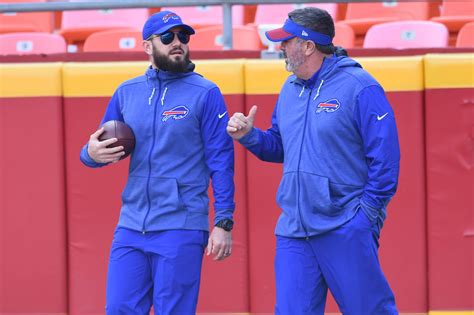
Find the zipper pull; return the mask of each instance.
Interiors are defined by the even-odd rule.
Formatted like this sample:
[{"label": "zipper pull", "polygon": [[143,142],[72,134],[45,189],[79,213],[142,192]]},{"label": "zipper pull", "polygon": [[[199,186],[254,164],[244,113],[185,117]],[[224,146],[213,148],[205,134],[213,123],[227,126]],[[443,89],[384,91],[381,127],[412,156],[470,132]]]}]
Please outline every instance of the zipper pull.
[{"label": "zipper pull", "polygon": [[155,92],[156,88],[153,88],[152,92],[148,100],[148,105],[151,105],[151,102]]},{"label": "zipper pull", "polygon": [[319,96],[321,87],[322,87],[324,80],[321,80],[320,84],[317,90],[317,92],[314,98],[313,99],[313,100],[317,100],[315,99]]},{"label": "zipper pull", "polygon": [[164,106],[164,101],[167,90],[167,88],[166,86],[162,96],[161,101],[161,105]]}]

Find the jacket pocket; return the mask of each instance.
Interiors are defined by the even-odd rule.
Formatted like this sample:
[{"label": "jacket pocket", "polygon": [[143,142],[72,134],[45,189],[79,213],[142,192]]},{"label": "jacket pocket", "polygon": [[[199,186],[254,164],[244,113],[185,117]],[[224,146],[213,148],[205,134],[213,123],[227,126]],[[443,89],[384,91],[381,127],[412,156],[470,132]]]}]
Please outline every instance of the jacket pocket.
[{"label": "jacket pocket", "polygon": [[196,184],[197,185],[191,184],[179,184],[179,193],[186,208],[190,212],[195,212],[204,214],[208,214],[209,203],[209,199],[207,194],[208,186]]},{"label": "jacket pocket", "polygon": [[293,213],[296,209],[298,200],[297,201],[298,196],[297,181],[296,173],[284,173],[281,181],[277,191],[277,196],[276,201],[278,205],[282,210],[284,214],[289,214]]},{"label": "jacket pocket", "polygon": [[360,198],[364,191],[364,186],[359,186],[344,184],[339,184],[328,182],[330,198],[334,206],[338,208],[342,208],[346,209],[347,208],[354,209],[358,207]]},{"label": "jacket pocket", "polygon": [[163,178],[151,177],[149,184],[149,194],[151,209],[154,213],[159,214],[165,214],[173,212],[180,211],[184,210],[183,203],[181,197],[179,193],[177,180],[173,178]]},{"label": "jacket pocket", "polygon": [[304,172],[293,172],[284,174],[277,193],[277,202],[278,204],[285,214],[292,215],[299,208],[301,212],[308,213],[315,213],[329,215],[339,211],[341,209],[333,204],[330,195],[329,183],[328,178]]},{"label": "jacket pocket", "polygon": [[148,204],[146,192],[146,186],[147,178],[145,177],[129,176],[124,190],[122,194],[122,198],[123,208],[129,211],[140,212],[145,212],[148,208]]},{"label": "jacket pocket", "polygon": [[300,172],[300,206],[302,209],[306,208],[310,213],[317,214],[322,214],[328,216],[336,216],[340,214],[343,208],[335,204],[331,198],[330,185],[327,177],[315,175],[310,173]]}]

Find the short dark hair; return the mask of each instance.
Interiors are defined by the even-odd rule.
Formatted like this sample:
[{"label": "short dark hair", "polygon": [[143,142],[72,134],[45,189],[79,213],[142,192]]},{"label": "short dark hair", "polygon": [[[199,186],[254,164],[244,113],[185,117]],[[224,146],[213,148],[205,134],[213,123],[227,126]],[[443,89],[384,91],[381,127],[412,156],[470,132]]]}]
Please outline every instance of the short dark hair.
[{"label": "short dark hair", "polygon": [[[288,15],[289,18],[296,23],[304,27],[309,29],[329,36],[333,39],[335,35],[335,29],[334,22],[330,14],[325,10],[314,7],[307,7],[298,9],[291,11]],[[328,54],[333,54],[335,50],[334,44],[322,45],[315,43],[316,47],[321,53]]]}]

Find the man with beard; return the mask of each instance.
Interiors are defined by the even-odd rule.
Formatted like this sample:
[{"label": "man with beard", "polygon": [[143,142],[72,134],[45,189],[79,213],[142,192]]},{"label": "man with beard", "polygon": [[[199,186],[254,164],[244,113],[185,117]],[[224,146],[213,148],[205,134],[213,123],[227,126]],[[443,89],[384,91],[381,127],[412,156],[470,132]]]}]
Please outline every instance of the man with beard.
[{"label": "man with beard", "polygon": [[285,56],[287,71],[294,72],[283,85],[273,113],[271,128],[265,131],[252,127],[257,109],[254,105],[247,116],[241,113],[234,114],[228,123],[227,132],[263,161],[283,163],[283,175],[277,195],[277,202],[282,211],[275,230],[277,237],[275,264],[276,288],[275,314],[293,315],[304,314],[324,314],[327,292],[330,289],[343,314],[367,315],[397,314],[394,296],[382,272],[378,258],[378,241],[381,228],[386,217],[386,207],[397,188],[400,153],[394,114],[382,88],[357,62],[345,56],[343,51],[333,46],[334,26],[332,18],[326,11],[311,7],[291,11],[283,27],[266,33],[267,39],[280,43]]},{"label": "man with beard", "polygon": [[[120,120],[129,125],[135,134],[136,145],[131,157],[128,180],[122,195],[122,204],[120,216],[111,249],[107,281],[106,314],[149,314],[152,304],[156,314],[195,314],[200,282],[202,258],[207,245],[207,255],[213,254],[215,260],[222,260],[231,255],[232,249],[231,231],[233,226],[234,196],[233,169],[234,165],[233,142],[225,131],[228,115],[222,94],[216,85],[193,72],[194,65],[190,62],[188,44],[191,35],[195,33],[193,28],[183,23],[178,15],[167,10],[151,16],[143,27],[143,45],[145,53],[149,55],[151,65],[144,75],[125,82],[119,86],[111,98],[101,123],[111,120]],[[98,140],[104,129],[99,127],[81,151],[81,160],[88,167],[99,167],[117,162],[124,153],[123,147],[107,148],[118,139]],[[208,222],[208,185],[211,178],[215,201],[215,226],[210,236]]]}]

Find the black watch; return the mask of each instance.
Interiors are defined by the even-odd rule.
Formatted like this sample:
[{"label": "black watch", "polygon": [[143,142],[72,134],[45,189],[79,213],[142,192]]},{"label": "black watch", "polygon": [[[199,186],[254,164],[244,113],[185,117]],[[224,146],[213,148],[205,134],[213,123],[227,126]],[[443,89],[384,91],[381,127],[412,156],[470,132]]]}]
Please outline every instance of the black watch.
[{"label": "black watch", "polygon": [[228,232],[230,232],[233,228],[234,222],[230,219],[223,219],[219,221],[215,224],[215,226],[223,229]]}]

